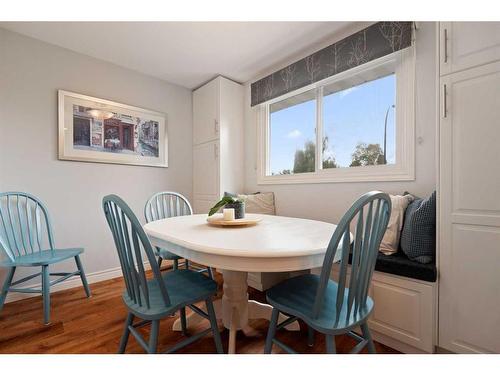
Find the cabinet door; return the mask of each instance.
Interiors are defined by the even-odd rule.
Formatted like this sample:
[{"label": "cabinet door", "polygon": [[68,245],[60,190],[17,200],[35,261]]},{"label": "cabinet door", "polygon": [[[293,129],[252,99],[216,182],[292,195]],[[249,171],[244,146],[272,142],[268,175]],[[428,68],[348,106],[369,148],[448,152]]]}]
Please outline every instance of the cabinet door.
[{"label": "cabinet door", "polygon": [[[370,329],[375,340],[390,346],[392,339],[403,344],[393,347],[409,353],[422,351],[433,354],[436,343],[435,338],[436,320],[436,302],[435,297],[437,289],[433,283],[412,279],[375,271],[373,275],[371,285],[369,289],[369,296],[374,300],[374,307],[368,321]],[[339,265],[333,265],[332,276],[336,282],[339,278]],[[350,273],[350,266],[348,272],[348,280]]]},{"label": "cabinet door", "polygon": [[194,199],[193,202],[193,208],[194,214],[207,214],[210,210],[217,202],[219,199],[214,198],[210,200],[202,199]]},{"label": "cabinet door", "polygon": [[474,353],[500,352],[500,289],[500,175],[497,170],[500,163],[500,61],[446,76],[441,79],[441,104],[446,107],[441,110],[440,135],[439,222],[439,264],[440,268],[439,301],[439,346],[455,352]]},{"label": "cabinet door", "polygon": [[472,67],[500,60],[500,22],[441,22],[440,27],[440,69],[441,75],[452,73]]},{"label": "cabinet door", "polygon": [[199,144],[219,138],[219,83],[217,78],[193,92],[193,144]]},{"label": "cabinet door", "polygon": [[193,149],[193,190],[194,198],[197,199],[211,200],[219,198],[219,145],[217,140],[199,145],[195,145]]}]

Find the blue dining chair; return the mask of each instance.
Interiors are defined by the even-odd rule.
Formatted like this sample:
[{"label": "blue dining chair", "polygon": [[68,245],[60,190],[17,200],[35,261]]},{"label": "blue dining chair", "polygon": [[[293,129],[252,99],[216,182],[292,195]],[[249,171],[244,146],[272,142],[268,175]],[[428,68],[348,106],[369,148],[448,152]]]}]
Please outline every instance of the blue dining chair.
[{"label": "blue dining chair", "polygon": [[[119,353],[124,353],[131,332],[143,349],[148,353],[157,353],[157,346],[160,320],[171,315],[176,311],[188,307],[200,315],[209,320],[211,327],[179,342],[164,353],[171,353],[195,341],[211,331],[213,335],[217,352],[222,354],[223,350],[212,300],[217,291],[217,285],[215,281],[201,273],[186,269],[179,269],[161,274],[152,245],[137,218],[129,207],[122,199],[115,195],[109,195],[103,198],[103,207],[106,218],[114,239],[125,283],[125,290],[123,294],[123,300],[128,310],[124,330],[119,347]],[[147,344],[136,328],[151,324],[149,339]],[[144,266],[145,259],[150,263],[152,276],[148,280]],[[207,313],[193,304],[205,301]],[[184,324],[182,334],[187,335],[186,328]],[[137,323],[133,324],[136,317],[142,320]]]},{"label": "blue dining chair", "polygon": [[[48,211],[42,202],[31,194],[20,192],[6,192],[0,194],[0,249],[3,255],[0,264],[0,268],[7,268],[8,272],[2,287],[0,297],[0,312],[2,309],[8,292],[33,293],[41,293],[43,297],[44,323],[49,325],[50,319],[50,287],[73,276],[80,276],[87,298],[91,294],[79,255],[85,250],[81,248],[57,249],[54,245],[54,238]],[[61,262],[74,257],[78,271],[70,272],[49,272],[49,265]],[[13,278],[17,267],[41,267],[41,271],[13,282]],[[41,275],[42,279],[41,289],[29,288],[12,288]],[[59,276],[56,280],[50,281],[50,276]]]},{"label": "blue dining chair", "polygon": [[[265,353],[271,353],[272,345],[276,344],[288,353],[296,353],[293,349],[275,338],[276,331],[299,319],[303,320],[308,326],[308,345],[313,346],[314,330],[325,334],[327,353],[336,353],[335,335],[347,334],[359,342],[350,353],[359,353],[366,345],[370,354],[375,352],[375,347],[367,324],[367,320],[373,308],[373,300],[367,295],[374,268],[380,243],[386,230],[391,212],[391,202],[388,195],[374,190],[361,196],[344,215],[333,234],[326,252],[320,275],[307,274],[286,280],[267,291],[266,299],[273,307],[272,315],[265,344]],[[340,250],[340,274],[338,283],[329,279],[336,252]],[[350,251],[352,250],[352,264],[348,283],[346,282]],[[277,325],[278,317],[280,312],[290,317],[283,322]],[[350,228],[352,224],[355,231],[352,247]],[[360,325],[362,336],[351,331]]]},{"label": "blue dining chair", "polygon": [[[190,215],[194,214],[192,208],[187,198],[180,194],[175,192],[164,191],[154,194],[147,202],[144,209],[145,218],[147,223],[154,221],[172,217]],[[173,253],[170,252],[166,249],[156,247],[158,258],[158,264],[160,268],[163,260],[173,260],[173,269],[177,269],[179,266],[179,260],[182,258]],[[212,268],[208,267],[198,270],[201,272],[207,272],[210,277],[213,278]],[[189,269],[189,260],[185,258],[185,265],[186,269]]]}]

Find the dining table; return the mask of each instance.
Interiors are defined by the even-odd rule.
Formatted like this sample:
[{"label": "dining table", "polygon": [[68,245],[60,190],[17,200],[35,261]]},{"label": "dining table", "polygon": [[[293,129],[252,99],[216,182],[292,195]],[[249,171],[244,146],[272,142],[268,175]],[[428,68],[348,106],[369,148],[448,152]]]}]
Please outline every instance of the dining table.
[{"label": "dining table", "polygon": [[[330,240],[337,226],[326,222],[300,218],[258,214],[246,214],[245,218],[255,222],[254,225],[234,226],[218,226],[208,223],[206,213],[168,218],[148,223],[144,228],[153,246],[165,249],[181,257],[197,263],[217,269],[223,275],[223,297],[213,302],[216,316],[229,331],[228,353],[236,353],[236,332],[241,329],[244,333],[252,331],[248,323],[251,319],[270,319],[272,310],[270,305],[249,299],[247,279],[249,272],[281,272],[307,270],[321,267]],[[197,314],[192,313],[187,316],[188,326],[197,323],[203,318]],[[286,327],[290,330],[300,330],[296,321]],[[173,325],[174,330],[182,329],[178,318]],[[287,316],[279,316],[279,322],[286,320]]]}]

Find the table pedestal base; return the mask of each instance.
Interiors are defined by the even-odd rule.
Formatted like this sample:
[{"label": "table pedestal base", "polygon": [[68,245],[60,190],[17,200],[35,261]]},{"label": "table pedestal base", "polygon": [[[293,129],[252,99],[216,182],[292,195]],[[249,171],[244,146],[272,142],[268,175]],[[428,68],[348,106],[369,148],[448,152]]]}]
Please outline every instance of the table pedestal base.
[{"label": "table pedestal base", "polygon": [[[214,308],[218,320],[222,320],[223,325],[229,329],[229,341],[228,350],[229,354],[234,354],[236,350],[236,331],[241,330],[246,334],[250,334],[252,331],[248,324],[248,319],[263,319],[270,320],[272,310],[272,306],[252,300],[248,300],[247,286],[247,272],[223,270],[222,272],[224,280],[223,289],[224,293],[222,299],[214,301]],[[205,319],[197,314],[192,312],[187,315],[187,326],[196,324]],[[291,331],[298,331],[300,328],[298,322],[296,321],[284,328]],[[173,330],[180,331],[181,329],[180,318],[173,323]],[[278,322],[286,320],[286,316],[280,314]]]}]

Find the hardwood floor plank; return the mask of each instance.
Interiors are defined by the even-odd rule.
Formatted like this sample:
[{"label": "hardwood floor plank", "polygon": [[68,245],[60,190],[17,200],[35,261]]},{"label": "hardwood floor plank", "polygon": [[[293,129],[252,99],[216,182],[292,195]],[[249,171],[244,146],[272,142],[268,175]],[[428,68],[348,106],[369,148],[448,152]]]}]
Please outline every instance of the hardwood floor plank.
[{"label": "hardwood floor plank", "polygon": [[[0,315],[0,353],[42,353],[63,354],[92,353],[113,354],[117,351],[127,312],[122,300],[124,286],[122,277],[91,284],[92,297],[87,299],[81,287],[53,293],[51,297],[51,324],[46,327],[43,323],[41,297],[35,297],[6,304]],[[237,353],[262,354],[268,325],[267,320],[255,320],[250,323],[255,333],[249,338],[241,332],[237,333]],[[307,346],[307,331],[301,323],[301,332],[280,331],[277,336],[286,344],[303,353],[324,353],[324,337],[317,333],[315,344],[312,348]],[[160,325],[159,350],[164,350],[183,339],[182,334],[171,329],[176,317],[172,317],[163,320]],[[216,353],[212,335],[208,335],[183,349],[178,353]],[[337,349],[339,353],[347,353],[355,346],[354,340],[346,336],[336,337]],[[131,334],[126,353],[145,353]],[[249,287],[250,298],[265,302],[265,294]],[[388,347],[376,342],[377,353],[399,353]],[[223,329],[221,333],[224,349],[227,353],[228,331]],[[204,322],[195,327],[189,327],[189,331],[196,332],[208,326],[208,322]],[[149,326],[140,328],[141,333],[148,338]],[[222,276],[218,273],[216,277],[220,287],[222,286]],[[273,353],[282,353],[280,348],[273,346]]]}]

